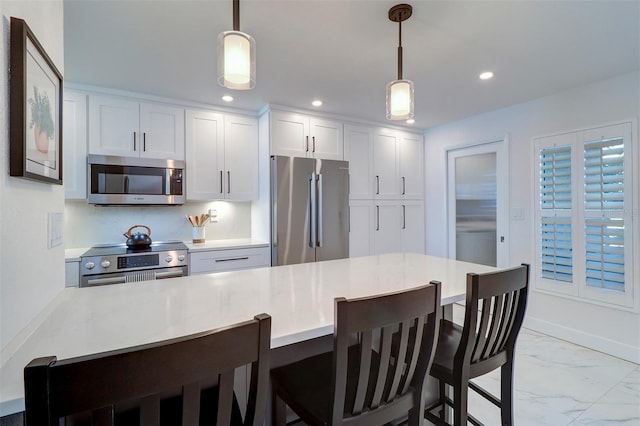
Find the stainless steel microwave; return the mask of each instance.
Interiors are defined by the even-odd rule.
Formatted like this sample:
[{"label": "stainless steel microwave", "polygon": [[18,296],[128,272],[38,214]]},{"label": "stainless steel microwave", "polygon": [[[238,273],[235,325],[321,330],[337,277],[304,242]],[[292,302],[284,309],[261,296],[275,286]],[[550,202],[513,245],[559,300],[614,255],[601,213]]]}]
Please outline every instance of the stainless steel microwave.
[{"label": "stainless steel microwave", "polygon": [[89,204],[110,205],[175,205],[184,204],[185,198],[184,172],[185,166],[185,161],[97,155],[88,155],[87,198]]}]

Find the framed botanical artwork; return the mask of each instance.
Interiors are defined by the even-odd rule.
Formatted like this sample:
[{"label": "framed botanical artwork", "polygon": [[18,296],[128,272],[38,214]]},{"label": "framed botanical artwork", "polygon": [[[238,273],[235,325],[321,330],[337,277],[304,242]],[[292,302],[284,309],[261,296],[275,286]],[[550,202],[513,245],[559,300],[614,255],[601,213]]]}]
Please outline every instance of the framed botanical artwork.
[{"label": "framed botanical artwork", "polygon": [[62,76],[24,20],[11,16],[10,25],[10,111],[10,175],[56,184],[62,184]]}]

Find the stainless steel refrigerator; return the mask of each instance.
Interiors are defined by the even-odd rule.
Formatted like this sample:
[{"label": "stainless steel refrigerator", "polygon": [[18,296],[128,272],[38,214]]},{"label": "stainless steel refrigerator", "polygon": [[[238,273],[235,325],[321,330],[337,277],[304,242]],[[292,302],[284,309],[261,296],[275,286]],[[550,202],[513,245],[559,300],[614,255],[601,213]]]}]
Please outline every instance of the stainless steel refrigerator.
[{"label": "stainless steel refrigerator", "polygon": [[349,173],[348,162],[341,161],[279,156],[271,156],[271,224],[272,238],[271,253],[273,266],[345,258],[349,257]]}]

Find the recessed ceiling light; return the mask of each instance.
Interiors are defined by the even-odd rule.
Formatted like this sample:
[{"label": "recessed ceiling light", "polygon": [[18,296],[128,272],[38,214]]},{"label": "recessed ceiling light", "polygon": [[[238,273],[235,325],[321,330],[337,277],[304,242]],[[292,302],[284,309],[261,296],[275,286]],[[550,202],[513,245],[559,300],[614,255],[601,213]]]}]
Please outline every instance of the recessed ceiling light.
[{"label": "recessed ceiling light", "polygon": [[223,95],[222,98],[223,101],[227,102],[231,102],[235,99],[231,96],[229,95]]},{"label": "recessed ceiling light", "polygon": [[413,124],[415,123],[415,119],[407,119],[406,122],[408,124]]},{"label": "recessed ceiling light", "polygon": [[494,73],[491,71],[485,71],[480,74],[479,77],[482,80],[488,80],[494,77]]},{"label": "recessed ceiling light", "polygon": [[322,106],[323,102],[320,100],[313,100],[312,103],[313,106],[318,107]]}]

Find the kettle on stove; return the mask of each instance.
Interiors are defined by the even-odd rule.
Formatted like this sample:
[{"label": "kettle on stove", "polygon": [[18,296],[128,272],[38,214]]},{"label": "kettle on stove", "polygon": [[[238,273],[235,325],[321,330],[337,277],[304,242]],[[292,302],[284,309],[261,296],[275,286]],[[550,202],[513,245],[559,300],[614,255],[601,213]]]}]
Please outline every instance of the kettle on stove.
[{"label": "kettle on stove", "polygon": [[[123,234],[127,239],[126,244],[128,248],[133,249],[147,248],[153,243],[150,237],[151,233],[151,229],[147,226],[143,225],[134,225],[129,228],[127,232]],[[144,228],[148,231],[146,233],[142,232],[138,232],[132,233],[132,229],[139,228]]]}]

